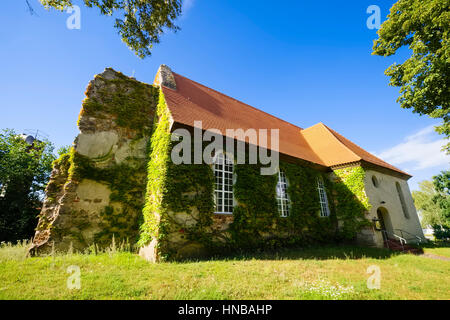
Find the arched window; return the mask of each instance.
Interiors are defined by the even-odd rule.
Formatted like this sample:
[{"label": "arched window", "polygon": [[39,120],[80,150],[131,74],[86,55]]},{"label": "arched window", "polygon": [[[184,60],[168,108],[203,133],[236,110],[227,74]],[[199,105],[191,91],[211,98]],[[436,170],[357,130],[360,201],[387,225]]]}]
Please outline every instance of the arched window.
[{"label": "arched window", "polygon": [[232,214],[233,210],[233,162],[225,153],[220,153],[215,156],[213,169],[215,177],[215,194],[214,192],[216,208],[215,212],[225,214]]},{"label": "arched window", "polygon": [[320,216],[323,217],[328,217],[330,214],[326,191],[325,190],[323,178],[320,176],[317,180],[317,185],[319,194],[320,208]]},{"label": "arched window", "polygon": [[399,183],[400,182],[396,182],[396,187],[399,199],[400,200],[403,213],[406,218],[409,218],[409,215],[405,201],[401,187]]},{"label": "arched window", "polygon": [[278,210],[281,217],[288,217],[289,215],[289,201],[287,193],[287,180],[284,172],[279,170],[278,175],[278,181],[276,187],[276,197],[278,206]]},{"label": "arched window", "polygon": [[374,175],[372,177],[372,182],[375,187],[378,187],[379,185],[377,177]]}]

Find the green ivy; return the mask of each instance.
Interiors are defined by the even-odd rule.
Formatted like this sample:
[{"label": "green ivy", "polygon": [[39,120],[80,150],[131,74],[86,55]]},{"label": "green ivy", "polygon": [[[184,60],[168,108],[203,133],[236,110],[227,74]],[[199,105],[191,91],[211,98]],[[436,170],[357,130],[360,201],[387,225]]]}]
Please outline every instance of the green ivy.
[{"label": "green ivy", "polygon": [[335,233],[335,215],[333,209],[330,217],[320,217],[320,206],[316,179],[323,174],[310,168],[297,164],[281,162],[280,167],[286,175],[288,182],[288,187],[287,191],[290,202],[288,217],[281,217],[276,204],[276,193],[277,175],[269,176],[260,175],[260,165],[237,165],[235,171],[237,178],[234,188],[234,195],[239,204],[234,209],[233,216],[234,220],[230,227],[230,232],[232,236],[232,243],[234,248],[277,247],[291,245],[304,245],[314,242],[332,241]]},{"label": "green ivy", "polygon": [[116,124],[120,127],[130,128],[138,132],[139,136],[147,135],[151,134],[152,126],[151,120],[154,115],[154,107],[158,98],[158,90],[152,86],[135,80],[117,72],[116,74],[117,78],[111,79],[106,79],[100,75],[95,76],[105,83],[93,96],[86,98],[83,102],[83,107],[80,115],[85,114],[101,119],[106,114],[114,116]]},{"label": "green ivy", "polygon": [[100,214],[102,221],[100,226],[103,230],[95,235],[95,242],[100,245],[109,244],[113,236],[120,241],[128,239],[132,241],[138,236],[138,220],[140,217],[144,200],[144,192],[146,183],[145,170],[145,162],[141,160],[128,159],[126,163],[122,163],[104,168],[100,168],[96,167],[91,159],[78,153],[72,148],[70,152],[70,157],[71,165],[69,171],[69,176],[67,182],[72,181],[79,181],[87,179],[106,184],[111,191],[110,198],[110,202],[118,204],[117,207],[111,206],[107,206]]},{"label": "green ivy", "polygon": [[167,170],[170,159],[170,115],[166,105],[162,90],[160,90],[158,104],[156,110],[156,116],[154,122],[154,128],[150,143],[149,160],[147,167],[147,175],[146,198],[145,204],[143,210],[143,220],[140,229],[140,236],[138,244],[145,247],[152,239],[163,239],[166,234],[164,227],[166,220],[164,209],[162,205],[163,193],[166,187],[167,179]]},{"label": "green ivy", "polygon": [[[144,207],[139,244],[143,246],[147,244],[153,239],[157,239],[159,259],[164,260],[174,258],[177,249],[171,242],[171,235],[180,233],[182,238],[201,244],[207,247],[210,246],[211,238],[207,231],[212,223],[212,213],[214,209],[213,192],[214,177],[211,168],[205,164],[182,164],[176,165],[171,161],[170,154],[175,143],[171,141],[170,122],[170,115],[165,102],[164,96],[161,91],[157,109],[154,130],[151,140],[149,155],[146,202]],[[183,214],[194,223],[187,225],[177,220],[174,216]]]},{"label": "green ivy", "polygon": [[[102,119],[110,113],[119,127],[138,131],[136,139],[143,136],[151,136],[147,149],[148,161],[130,158],[120,164],[110,164],[105,167],[97,167],[97,161],[106,162],[112,155],[112,150],[98,159],[91,159],[81,155],[73,148],[54,162],[67,178],[66,185],[86,179],[94,180],[107,185],[111,191],[110,204],[101,211],[101,231],[95,235],[96,243],[108,243],[113,236],[119,240],[138,236],[138,246],[144,246],[156,239],[158,260],[177,259],[180,246],[189,243],[198,244],[212,252],[216,250],[264,248],[327,242],[345,239],[353,239],[358,231],[369,223],[364,214],[371,208],[364,190],[365,171],[360,167],[347,168],[334,171],[336,179],[332,181],[328,179],[328,174],[298,163],[280,162],[280,169],[285,172],[288,182],[288,193],[290,204],[288,217],[281,217],[278,211],[276,200],[277,175],[260,175],[261,165],[240,164],[234,166],[236,181],[234,187],[234,196],[238,203],[234,208],[233,221],[227,231],[218,231],[214,228],[214,174],[211,166],[206,164],[174,164],[170,157],[175,142],[171,142],[171,117],[162,91],[119,74],[117,79],[108,80],[99,76],[106,83],[91,97],[84,100],[82,113]],[[321,218],[317,181],[321,176],[324,181],[330,209],[330,216]],[[61,186],[48,186],[55,194]],[[80,215],[80,228],[85,225]]]},{"label": "green ivy", "polygon": [[[56,201],[56,197],[58,193],[62,191],[62,187],[63,188],[69,174],[70,163],[71,165],[70,158],[71,156],[70,151],[60,155],[57,159],[53,161],[52,165],[53,169],[58,170],[58,174],[56,177],[52,177],[47,185],[46,190],[46,200],[50,202],[50,203]],[[42,219],[45,218],[41,215],[38,216]]]},{"label": "green ivy", "polygon": [[339,236],[344,239],[353,239],[362,228],[370,226],[371,224],[365,217],[365,215],[371,208],[368,197],[365,192],[365,187],[364,183],[365,177],[365,172],[363,168],[358,166],[334,170],[336,177],[334,185],[336,204],[337,219],[340,221],[341,225],[339,229]]},{"label": "green ivy", "polygon": [[[92,180],[107,185],[111,192],[110,197],[110,205],[103,208],[100,214],[100,226],[101,231],[94,235],[95,242],[100,245],[109,245],[113,236],[119,241],[126,240],[135,241],[139,234],[139,222],[141,218],[146,186],[146,170],[147,160],[138,158],[129,157],[120,164],[116,164],[113,158],[113,147],[106,154],[94,159],[81,155],[73,147],[53,163],[60,171],[58,178],[51,181],[48,187],[47,198],[51,200],[55,194],[65,188],[69,188],[84,179]],[[104,119],[113,119],[112,125],[117,125],[123,134],[131,139],[131,144],[145,136],[150,137],[151,131],[153,125],[152,120],[155,110],[158,92],[157,88],[134,80],[120,73],[116,73],[114,79],[107,79],[100,75],[87,88],[88,96],[83,102],[83,107],[80,113],[80,117],[92,117],[99,120],[96,125],[101,124]],[[89,218],[82,209],[75,215],[71,213],[71,219],[77,227],[77,231],[64,230],[60,232],[69,232],[81,240],[82,236],[81,231],[87,227],[85,220]],[[100,127],[96,130],[106,130],[110,127],[104,128]],[[108,126],[109,121],[104,122]],[[104,163],[99,166],[99,162]]]},{"label": "green ivy", "polygon": [[233,221],[230,226],[229,231],[231,235],[230,245],[234,248],[239,248],[246,249],[260,246],[266,239],[272,239],[277,229],[278,223],[280,219],[277,210],[277,205],[275,196],[277,179],[276,176],[266,175],[261,175],[260,172],[261,165],[255,164],[239,164],[234,166],[234,172],[236,176],[236,182],[233,187],[234,196],[238,203],[233,209]]}]

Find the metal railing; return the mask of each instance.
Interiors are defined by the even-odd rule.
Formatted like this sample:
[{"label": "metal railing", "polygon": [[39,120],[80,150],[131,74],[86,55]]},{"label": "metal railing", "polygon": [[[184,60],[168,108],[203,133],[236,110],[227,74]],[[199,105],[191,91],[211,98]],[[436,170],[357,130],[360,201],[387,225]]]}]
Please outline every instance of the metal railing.
[{"label": "metal railing", "polygon": [[406,240],[412,240],[416,239],[419,244],[422,243],[423,239],[420,237],[404,230],[400,229],[394,229],[394,231],[399,231],[401,235],[401,237],[406,239],[407,238],[403,235],[406,234],[412,236]]},{"label": "metal railing", "polygon": [[383,234],[384,242],[386,245],[388,249],[390,249],[389,242],[389,240],[391,240],[389,236],[391,236],[395,239],[398,239],[402,248],[402,251],[405,251],[404,246],[407,242],[406,239],[393,233],[391,233],[385,230],[381,230]]}]

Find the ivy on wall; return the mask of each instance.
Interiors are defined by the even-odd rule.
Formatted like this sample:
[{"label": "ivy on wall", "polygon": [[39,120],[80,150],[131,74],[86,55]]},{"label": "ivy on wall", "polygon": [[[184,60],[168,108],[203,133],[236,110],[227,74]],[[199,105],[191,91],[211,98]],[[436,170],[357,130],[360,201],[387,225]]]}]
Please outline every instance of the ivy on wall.
[{"label": "ivy on wall", "polygon": [[[280,162],[280,169],[285,172],[288,182],[288,187],[287,191],[290,202],[288,217],[280,217],[276,202],[276,193],[277,175],[269,176],[260,175],[259,165],[237,165],[235,171],[237,178],[234,188],[238,204],[234,209],[233,216],[234,220],[230,227],[233,246],[237,248],[274,247],[289,245],[304,245],[314,242],[330,241],[334,238],[335,230],[335,216],[334,209],[331,205],[331,215],[327,217],[320,217],[320,206],[316,180],[322,173],[298,164]],[[332,194],[328,194],[329,200]]]},{"label": "ivy on wall", "polygon": [[[54,160],[52,166],[53,170],[49,182],[46,187],[46,205],[52,206],[56,204],[58,200],[63,194],[64,186],[67,180],[68,175],[68,171],[70,167],[70,153],[60,154],[60,157]],[[52,226],[50,219],[45,213],[45,211],[41,211],[39,215],[39,221],[36,229],[41,231],[45,230],[49,230]]]},{"label": "ivy on wall", "polygon": [[52,168],[58,172],[58,176],[52,176],[46,188],[46,198],[49,203],[55,202],[57,196],[62,190],[67,180],[68,175],[68,171],[70,167],[70,152],[59,155],[59,158],[55,159],[52,164]]},{"label": "ivy on wall", "polygon": [[[60,171],[47,187],[47,194],[46,203],[51,204],[53,197],[64,195],[63,200],[64,204],[58,212],[66,216],[64,222],[53,226],[52,237],[62,240],[66,235],[70,235],[77,240],[76,246],[81,249],[93,243],[87,243],[83,236],[83,231],[94,225],[96,230],[92,241],[101,246],[110,244],[113,237],[118,241],[129,240],[134,244],[139,234],[139,221],[141,217],[144,201],[146,182],[146,168],[147,160],[139,155],[130,155],[118,163],[111,146],[110,151],[95,159],[81,155],[73,148],[66,154],[61,155],[55,162],[53,167]],[[150,137],[153,116],[155,111],[158,92],[157,88],[137,81],[112,70],[107,70],[89,83],[78,124],[83,133],[94,133],[102,131],[115,131],[119,137],[119,148],[124,143],[131,151],[142,137]],[[72,208],[72,203],[80,201],[76,196],[76,189],[78,184],[85,179],[106,185],[111,192],[108,204],[95,216],[83,209]],[[48,214],[43,212],[37,229],[42,231]],[[91,199],[84,199],[88,201],[97,202],[103,201],[93,194]]]},{"label": "ivy on wall", "polygon": [[170,146],[171,142],[170,135],[170,115],[165,102],[164,95],[160,89],[158,104],[156,110],[153,133],[151,139],[149,150],[149,161],[147,165],[147,175],[146,198],[143,210],[143,220],[140,227],[140,237],[137,245],[144,246],[149,244],[152,239],[163,240],[166,233],[165,230],[166,219],[164,209],[162,205],[163,193],[166,187],[167,179],[167,169],[170,158]]},{"label": "ivy on wall", "polygon": [[[78,124],[83,115],[88,115],[100,119],[105,118],[106,115],[115,117],[115,122],[119,127],[128,128],[138,132],[138,137],[151,134],[152,129],[152,125],[151,121],[154,114],[154,107],[158,98],[158,90],[152,86],[128,77],[119,72],[114,71],[114,78],[108,79],[101,75],[97,75],[95,80],[97,84],[95,87],[91,82],[86,92],[92,91],[89,97],[83,101],[83,107],[79,115]],[[97,85],[100,81],[101,85]]]},{"label": "ivy on wall", "polygon": [[263,236],[272,240],[278,226],[279,217],[275,195],[277,181],[276,176],[264,175],[260,175],[260,165],[255,164],[239,165],[234,166],[234,173],[236,176],[236,182],[233,187],[234,195],[238,205],[233,208],[233,221],[229,227],[229,231],[231,235],[230,244],[232,247],[246,249],[261,246],[264,239]]},{"label": "ivy on wall", "polygon": [[170,121],[170,115],[161,90],[156,114],[155,125],[151,140],[149,154],[146,201],[143,211],[143,217],[139,245],[144,246],[150,243],[153,238],[157,240],[158,261],[176,258],[178,245],[191,241],[208,247],[211,242],[211,235],[207,232],[212,223],[212,214],[214,209],[213,192],[214,177],[211,168],[205,164],[183,164],[175,165],[171,160],[170,155],[175,142],[171,142]]},{"label": "ivy on wall", "polygon": [[[108,244],[114,236],[119,241],[127,239],[135,243],[139,235],[139,222],[141,218],[146,186],[146,172],[147,160],[129,156],[122,162],[118,164],[114,163],[112,150],[99,158],[93,159],[83,156],[72,149],[70,159],[71,163],[68,180],[80,181],[84,179],[90,179],[107,185],[111,191],[110,204],[102,210],[100,224],[101,231],[95,234],[95,242],[101,244]],[[142,137],[149,137],[153,126],[152,119],[155,112],[158,95],[158,89],[150,85],[140,82],[115,71],[111,78],[101,75],[97,75],[95,81],[89,85],[87,98],[83,102],[83,107],[80,113],[79,123],[82,118],[91,117],[99,120],[112,118],[114,125],[124,129],[127,138],[132,138],[130,147]],[[97,167],[97,162],[108,163],[106,167]],[[101,128],[95,130],[107,130],[111,128]],[[102,122],[97,120],[98,125]]]},{"label": "ivy on wall", "polygon": [[[100,227],[101,231],[95,234],[95,242],[101,246],[110,244],[113,235],[118,241],[127,240],[134,241],[138,235],[138,223],[144,200],[144,192],[146,183],[145,170],[145,162],[137,160],[129,159],[127,162],[104,168],[99,168],[95,166],[91,159],[80,154],[72,147],[68,153],[60,156],[55,162],[54,166],[60,170],[59,179],[50,181],[47,190],[47,199],[51,200],[54,194],[74,182],[76,183],[84,179],[88,179],[94,181],[105,184],[111,190],[110,199],[110,205],[106,206],[100,214]],[[72,226],[79,231],[57,230],[54,231],[58,233],[69,233],[76,237],[82,243],[88,245],[84,240],[80,232],[90,226],[89,217],[81,212],[71,214]],[[38,228],[42,230],[45,219],[42,217],[41,222]]]},{"label": "ivy on wall", "polygon": [[[110,198],[110,205],[105,207],[100,214],[101,218],[100,228],[103,230],[95,234],[95,242],[99,244],[109,244],[113,236],[120,241],[128,239],[134,243],[138,235],[138,222],[144,201],[145,187],[146,183],[145,170],[145,162],[141,160],[134,160],[130,159],[125,163],[121,163],[110,167],[102,168],[95,167],[90,159],[81,155],[72,148],[72,160],[73,164],[70,170],[70,178],[79,181],[83,179],[87,179],[106,184],[111,191]],[[113,206],[113,204],[118,204],[118,206]]]},{"label": "ivy on wall", "polygon": [[[308,244],[312,242],[328,242],[334,240],[337,222],[332,193],[332,185],[328,179],[327,174],[299,164],[285,163],[282,162],[280,166],[281,170],[285,171],[288,182],[288,195],[291,200],[291,213],[285,223],[285,227],[289,229],[296,239],[298,244]],[[320,205],[317,180],[321,177],[323,179],[327,196],[330,212],[328,217],[320,217]]]},{"label": "ivy on wall", "polygon": [[[217,230],[214,220],[214,174],[211,166],[206,164],[174,164],[170,157],[175,142],[171,142],[171,117],[161,90],[118,74],[113,80],[98,75],[101,86],[91,83],[87,90],[91,93],[84,102],[81,117],[85,120],[90,117],[100,119],[95,125],[107,126],[110,120],[124,130],[125,134],[137,139],[141,137],[151,137],[147,147],[147,159],[129,157],[122,163],[114,163],[112,150],[96,160],[80,155],[74,148],[54,162],[61,172],[60,179],[51,181],[48,187],[47,198],[60,193],[62,187],[88,179],[107,185],[111,192],[109,205],[105,206],[100,214],[100,232],[94,235],[97,244],[109,244],[113,235],[117,239],[138,239],[138,246],[146,246],[153,240],[157,241],[157,260],[178,259],[187,246],[196,251],[200,246],[212,252],[227,249],[244,249],[276,247],[290,245],[305,245],[315,242],[326,242],[354,238],[357,232],[369,223],[363,214],[371,208],[364,192],[364,169],[357,167],[335,170],[336,179],[330,181],[327,174],[298,163],[280,162],[280,169],[285,172],[288,183],[287,191],[290,202],[289,217],[280,217],[276,201],[277,176],[260,175],[261,165],[234,165],[236,180],[234,187],[234,196],[237,203],[234,209],[232,222],[227,230]],[[330,217],[320,217],[320,208],[317,179],[322,176],[324,181],[330,208]],[[73,234],[82,240],[81,231],[89,226],[89,217],[81,212],[77,212],[70,218],[80,231]],[[107,120],[103,125],[101,119]]]},{"label": "ivy on wall", "polygon": [[[153,239],[157,239],[158,260],[175,259],[179,257],[179,249],[189,243],[195,243],[204,247],[211,253],[219,251],[240,249],[269,248],[291,245],[305,245],[354,238],[357,232],[366,225],[367,220],[363,219],[368,205],[368,200],[364,192],[364,171],[361,167],[336,171],[337,181],[328,180],[329,173],[321,172],[298,163],[280,162],[280,169],[285,172],[288,182],[288,193],[290,204],[289,217],[281,217],[278,211],[276,200],[277,175],[260,175],[261,165],[241,164],[233,166],[236,179],[234,186],[234,197],[237,203],[233,211],[233,220],[228,229],[224,231],[227,235],[219,238],[213,227],[214,206],[213,197],[213,187],[214,179],[212,167],[205,164],[198,165],[190,164],[174,165],[169,156],[174,143],[170,139],[170,115],[161,92],[157,112],[157,118],[151,142],[148,170],[146,203],[141,228],[140,245],[146,245]],[[317,181],[320,176],[324,180],[330,211],[329,217],[320,217],[320,206]]]},{"label": "ivy on wall", "polygon": [[366,219],[365,215],[371,208],[368,197],[365,192],[364,180],[365,178],[365,172],[363,168],[358,166],[334,170],[336,178],[333,185],[335,192],[337,219],[340,221],[339,236],[344,239],[353,239],[358,231],[365,227],[371,226],[371,222]]}]

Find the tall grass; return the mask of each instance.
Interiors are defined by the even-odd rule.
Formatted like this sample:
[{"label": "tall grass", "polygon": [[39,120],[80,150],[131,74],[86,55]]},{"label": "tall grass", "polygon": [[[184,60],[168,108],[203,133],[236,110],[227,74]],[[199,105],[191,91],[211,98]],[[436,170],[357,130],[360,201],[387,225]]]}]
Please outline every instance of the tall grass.
[{"label": "tall grass", "polygon": [[0,262],[13,261],[21,261],[27,258],[28,250],[31,245],[31,240],[22,240],[14,244],[10,242],[0,242]]},{"label": "tall grass", "polygon": [[[55,250],[53,246],[51,252],[42,256],[51,256],[53,257],[77,254],[86,255],[90,255],[107,254],[112,256],[118,253],[130,252],[131,253],[136,253],[137,249],[131,244],[128,239],[122,241],[117,244],[115,238],[113,235],[111,242],[108,246],[100,246],[94,243],[81,252],[74,249],[71,242],[67,251]],[[29,256],[28,251],[32,244],[32,240],[21,240],[16,243],[6,242],[0,242],[0,262],[13,261],[23,261]]]}]

